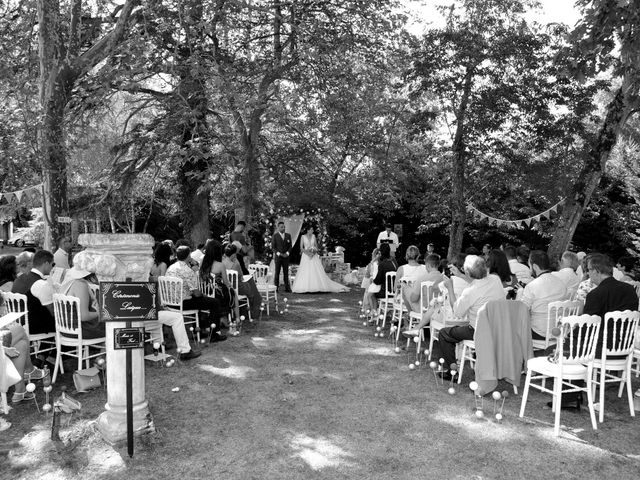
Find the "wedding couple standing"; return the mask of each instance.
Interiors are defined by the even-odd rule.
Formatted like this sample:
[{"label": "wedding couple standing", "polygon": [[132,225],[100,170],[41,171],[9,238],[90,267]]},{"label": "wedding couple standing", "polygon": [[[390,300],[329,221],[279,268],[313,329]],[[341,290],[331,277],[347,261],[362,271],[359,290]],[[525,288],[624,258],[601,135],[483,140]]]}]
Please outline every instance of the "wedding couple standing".
[{"label": "wedding couple standing", "polygon": [[279,222],[277,226],[278,231],[272,236],[272,248],[274,252],[275,270],[275,275],[274,279],[276,287],[279,287],[280,272],[283,268],[284,274],[285,291],[297,293],[326,292],[344,292],[350,289],[337,282],[332,281],[326,274],[318,253],[319,249],[313,226],[310,224],[303,228],[304,232],[301,238],[301,249],[302,255],[297,273],[292,287],[290,287],[288,273],[290,252],[293,246],[290,234],[285,232],[284,222]]}]

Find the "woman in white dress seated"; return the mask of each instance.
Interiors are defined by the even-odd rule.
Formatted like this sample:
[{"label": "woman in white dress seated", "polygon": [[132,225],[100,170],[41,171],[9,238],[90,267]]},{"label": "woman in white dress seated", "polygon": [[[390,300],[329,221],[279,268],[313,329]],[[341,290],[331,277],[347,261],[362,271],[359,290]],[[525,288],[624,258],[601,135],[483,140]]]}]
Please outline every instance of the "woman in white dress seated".
[{"label": "woman in white dress seated", "polygon": [[297,273],[292,288],[292,292],[297,293],[324,292],[345,292],[350,289],[339,283],[332,281],[325,272],[320,258],[318,254],[319,250],[317,240],[314,234],[313,226],[309,225],[305,230],[305,234],[301,238],[301,247],[302,255]]}]

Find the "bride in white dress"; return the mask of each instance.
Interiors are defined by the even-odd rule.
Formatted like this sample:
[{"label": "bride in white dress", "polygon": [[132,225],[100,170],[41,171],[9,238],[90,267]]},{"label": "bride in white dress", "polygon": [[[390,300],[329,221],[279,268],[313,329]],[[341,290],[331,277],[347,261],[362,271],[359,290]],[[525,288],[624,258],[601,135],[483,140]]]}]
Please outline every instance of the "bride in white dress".
[{"label": "bride in white dress", "polygon": [[305,234],[301,238],[301,247],[302,255],[297,273],[291,289],[295,293],[326,292],[345,292],[350,289],[330,279],[325,272],[320,258],[318,254],[318,247],[316,237],[312,226],[308,226]]}]

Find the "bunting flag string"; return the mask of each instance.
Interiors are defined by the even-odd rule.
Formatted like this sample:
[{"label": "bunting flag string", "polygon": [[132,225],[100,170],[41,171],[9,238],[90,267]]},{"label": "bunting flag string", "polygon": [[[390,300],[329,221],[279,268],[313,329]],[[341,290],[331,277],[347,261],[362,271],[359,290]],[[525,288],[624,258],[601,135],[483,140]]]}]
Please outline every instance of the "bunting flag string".
[{"label": "bunting flag string", "polygon": [[545,211],[534,216],[527,218],[515,220],[508,220],[496,218],[486,214],[480,211],[471,204],[467,204],[467,211],[475,218],[479,220],[487,220],[489,225],[495,225],[499,227],[503,225],[510,227],[520,227],[524,225],[528,227],[534,222],[540,223],[541,219],[550,219],[552,215],[557,213],[560,210],[566,199],[564,198],[557,203]]},{"label": "bunting flag string", "polygon": [[19,190],[11,192],[0,192],[0,203],[4,199],[10,204],[14,203],[17,204],[21,203],[23,199],[27,201],[32,200],[36,200],[41,197],[42,193],[43,184],[37,184],[39,185],[32,186]]}]

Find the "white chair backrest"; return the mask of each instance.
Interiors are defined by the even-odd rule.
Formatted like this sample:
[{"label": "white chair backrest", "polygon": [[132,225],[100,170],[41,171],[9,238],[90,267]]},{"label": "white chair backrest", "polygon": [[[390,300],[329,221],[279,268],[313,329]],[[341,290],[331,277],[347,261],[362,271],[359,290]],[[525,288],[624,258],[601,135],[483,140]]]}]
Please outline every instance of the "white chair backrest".
[{"label": "white chair backrest", "polygon": [[269,277],[269,265],[251,264],[249,268],[250,273],[253,275],[255,282],[259,284],[263,284],[268,283]]},{"label": "white chair backrest", "polygon": [[420,285],[420,300],[421,308],[423,312],[428,309],[432,298],[435,294],[434,289],[434,281],[423,281]]},{"label": "white chair backrest", "polygon": [[80,322],[80,300],[76,297],[59,294],[54,294],[53,296],[54,314],[56,326],[56,332],[75,335],[81,338],[82,334],[79,322]]},{"label": "white chair backrest", "polygon": [[212,279],[208,281],[202,279],[199,274],[197,277],[197,284],[200,291],[206,296],[211,297],[215,297],[215,284]]},{"label": "white chair backrest", "polygon": [[559,343],[556,351],[560,352],[559,359],[559,364],[582,364],[591,362],[594,358],[595,354],[596,342],[601,324],[601,318],[597,315],[585,315],[566,316],[561,319],[561,333]]},{"label": "white chair backrest", "polygon": [[160,302],[162,306],[167,306],[177,308],[182,308],[183,283],[182,279],[176,277],[162,276],[158,277],[159,295]]},{"label": "white chair backrest", "polygon": [[574,315],[580,315],[582,312],[583,305],[581,301],[563,300],[565,301],[556,301],[548,303],[548,317],[549,319],[548,324],[549,332],[547,332],[547,336],[548,336],[552,328],[559,325],[561,319],[566,316]]},{"label": "white chair backrest", "polygon": [[387,272],[385,277],[386,285],[386,290],[385,294],[386,298],[390,298],[394,296],[395,288],[396,276],[396,272]]},{"label": "white chair backrest", "polygon": [[21,317],[20,322],[24,328],[28,337],[29,335],[29,327],[28,316],[27,299],[26,295],[9,292],[2,292],[1,294],[4,299],[4,306],[7,313],[25,313],[25,315]]},{"label": "white chair backrest", "polygon": [[[603,337],[603,345],[602,352],[608,355],[628,355],[633,353],[635,337],[640,319],[640,312],[636,311],[624,310],[626,311],[615,311],[606,313],[605,317]],[[608,338],[610,332],[612,336]]]},{"label": "white chair backrest", "polygon": [[232,288],[237,292],[238,290],[238,272],[234,270],[227,270],[227,276]]}]

